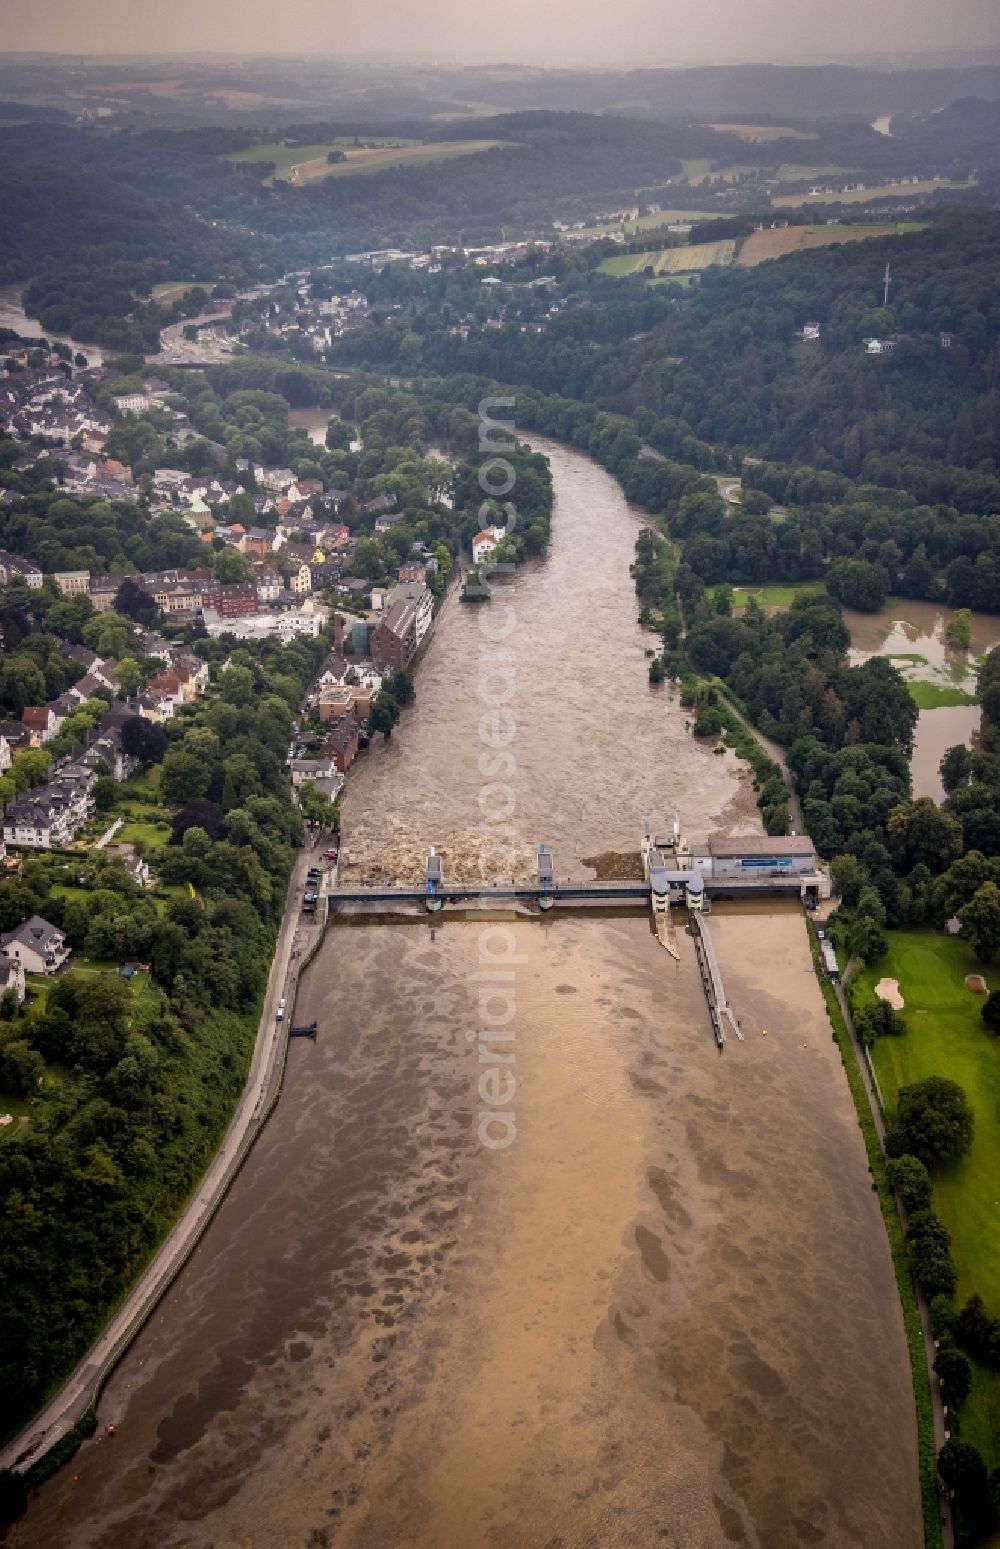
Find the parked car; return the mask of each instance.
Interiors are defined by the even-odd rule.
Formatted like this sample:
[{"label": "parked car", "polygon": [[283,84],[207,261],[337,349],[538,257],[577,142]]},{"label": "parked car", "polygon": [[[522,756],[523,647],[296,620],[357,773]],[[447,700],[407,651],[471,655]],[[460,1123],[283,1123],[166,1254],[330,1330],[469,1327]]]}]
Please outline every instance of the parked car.
[{"label": "parked car", "polygon": [[286,998],[280,999],[276,1014],[276,1020],[279,1022],[283,1021],[286,1009]]},{"label": "parked car", "polygon": [[329,849],[324,852],[324,859],[332,862],[336,862],[338,858],[338,850],[335,848]]}]

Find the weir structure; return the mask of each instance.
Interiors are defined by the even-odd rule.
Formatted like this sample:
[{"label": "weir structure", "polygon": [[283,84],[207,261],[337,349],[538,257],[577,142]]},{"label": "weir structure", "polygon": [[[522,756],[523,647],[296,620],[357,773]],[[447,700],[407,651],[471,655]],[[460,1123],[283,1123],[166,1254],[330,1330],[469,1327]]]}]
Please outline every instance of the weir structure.
[{"label": "weir structure", "polygon": [[831,894],[830,876],[818,861],[813,845],[805,836],[736,836],[693,846],[686,841],[675,818],[671,835],[659,838],[647,821],[641,839],[642,880],[556,880],[552,855],[542,843],[537,850],[535,879],[493,884],[446,881],[443,859],[433,847],[428,851],[423,884],[338,886],[324,892],[327,921],[339,915],[408,916],[424,909],[430,913],[517,908],[527,916],[557,908],[650,908],[659,943],[676,959],[680,959],[671,907],[685,909],[717,1046],[724,1047],[727,1024],[742,1041],[743,1033],[727,997],[706,916],[713,898],[735,899],[765,895],[797,896],[808,909]]}]

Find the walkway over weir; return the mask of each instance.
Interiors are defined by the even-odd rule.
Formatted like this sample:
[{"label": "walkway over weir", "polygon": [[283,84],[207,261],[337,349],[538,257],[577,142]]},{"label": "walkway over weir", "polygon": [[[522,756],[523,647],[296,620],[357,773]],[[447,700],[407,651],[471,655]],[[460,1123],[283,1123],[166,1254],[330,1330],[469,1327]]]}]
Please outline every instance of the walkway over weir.
[{"label": "walkway over weir", "polygon": [[[445,907],[467,905],[504,907],[516,902],[538,903],[542,899],[562,906],[587,905],[639,908],[650,905],[653,890],[647,881],[589,881],[553,883],[521,882],[499,885],[475,883],[441,883],[430,894],[425,886],[415,884],[338,886],[325,894],[329,914],[369,907],[374,912],[392,913],[395,905],[408,914],[414,906],[426,907],[430,900],[440,900]],[[704,892],[713,897],[742,897],[768,894],[800,897],[801,877],[781,875],[716,881],[704,879]],[[665,873],[671,887],[681,891],[693,873],[673,871]],[[385,906],[376,912],[375,905]]]}]

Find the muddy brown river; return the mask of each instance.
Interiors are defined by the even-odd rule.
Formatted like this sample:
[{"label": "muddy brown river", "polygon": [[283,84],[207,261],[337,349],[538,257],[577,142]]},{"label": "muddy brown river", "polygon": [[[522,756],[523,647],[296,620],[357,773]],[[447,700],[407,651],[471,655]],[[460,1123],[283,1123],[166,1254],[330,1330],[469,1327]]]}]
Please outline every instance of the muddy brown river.
[{"label": "muddy brown river", "polygon": [[[804,1549],[912,1549],[921,1542],[913,1399],[890,1258],[855,1116],[815,979],[797,907],[718,908],[711,918],[721,967],[747,1039],[715,1050],[689,938],[679,930],[679,963],[662,951],[642,914],[466,917],[332,926],[295,1009],[321,1023],[317,1044],[295,1043],[277,1112],[192,1260],[109,1384],[99,1416],[119,1428],[48,1485],[10,1539],[18,1548],[379,1549]],[[613,481],[581,455],[549,445],[558,494],[551,553],[476,609],[447,601],[417,680],[418,700],[390,741],[353,770],[344,814],[350,866],[407,873],[435,842],[451,874],[520,870],[540,839],[552,846],[558,874],[586,875],[585,856],[635,846],[642,817],[680,818],[692,835],[753,826],[754,809],[731,761],[693,744],[675,699],[649,689],[628,569],[638,522]]]}]

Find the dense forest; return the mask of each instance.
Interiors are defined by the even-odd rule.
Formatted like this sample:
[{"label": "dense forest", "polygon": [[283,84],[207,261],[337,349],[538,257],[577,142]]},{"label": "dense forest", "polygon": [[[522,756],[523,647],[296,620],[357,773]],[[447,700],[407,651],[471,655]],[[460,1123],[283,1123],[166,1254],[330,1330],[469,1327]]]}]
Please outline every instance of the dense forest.
[{"label": "dense forest", "polygon": [[[642,282],[563,274],[568,304],[538,332],[522,330],[520,317],[498,329],[475,328],[465,340],[448,332],[440,295],[431,291],[422,304],[420,366],[430,372],[470,371],[642,415],[651,444],[674,456],[697,453],[696,442],[836,473],[954,503],[967,510],[1000,507],[1000,349],[997,344],[1000,309],[994,281],[1000,250],[1000,215],[953,213],[916,235],[828,247],[750,268],[708,269],[690,296],[651,294]],[[342,359],[395,364],[408,331],[403,317],[380,329],[376,324],[344,341],[337,351]],[[871,335],[895,340],[892,355],[869,357],[864,342]],[[799,333],[807,320],[821,324],[821,338],[804,345]],[[882,306],[885,263],[891,264],[890,305]],[[953,336],[947,349],[939,342],[942,331]]]},{"label": "dense forest", "polygon": [[[0,282],[39,278],[30,306],[46,327],[117,349],[155,348],[155,323],[172,319],[148,305],[150,289],[159,281],[206,277],[231,286],[355,250],[393,245],[424,247],[443,241],[481,242],[550,228],[553,220],[579,218],[635,198],[745,211],[753,207],[754,188],[715,179],[703,186],[679,181],[683,157],[703,158],[711,169],[744,163],[747,145],[738,137],[697,124],[536,109],[444,124],[406,122],[402,103],[385,115],[392,127],[428,140],[497,139],[503,146],[452,160],[303,184],[267,183],[268,163],[239,163],[226,157],[255,138],[244,128],[169,129],[59,123],[55,115],[0,127],[0,196],[6,216]],[[872,175],[980,172],[984,193],[992,175],[992,103],[955,104],[943,119],[907,118],[897,140],[845,120],[809,132],[809,161],[871,170]],[[278,137],[357,132],[361,125],[318,121],[258,131]],[[794,161],[803,154],[801,138],[771,142],[761,164]]]},{"label": "dense forest", "polygon": [[15,1003],[0,1007],[0,1068],[8,1090],[37,1091],[39,1077],[54,1071],[22,1137],[0,1149],[3,1284],[18,1290],[6,1303],[0,1344],[3,1402],[0,1430],[6,1435],[22,1423],[87,1345],[160,1237],[216,1146],[245,1075],[256,1026],[256,1013],[302,820],[290,801],[283,763],[294,709],[326,646],[318,639],[284,647],[271,643],[235,652],[217,678],[215,690],[196,712],[169,724],[163,770],[179,808],[157,871],[171,894],[159,905],[135,885],[119,863],[96,856],[83,862],[43,856],[27,859],[19,877],[0,886],[0,919],[5,927],[43,910],[79,953],[150,962],[153,974],[139,999],[116,975],[71,973],[50,987],[41,1007],[19,1012]]},{"label": "dense forest", "polygon": [[[749,269],[708,270],[700,288],[682,297],[592,273],[581,254],[528,261],[526,278],[548,260],[556,273],[547,293],[513,279],[498,293],[503,316],[497,327],[470,277],[384,273],[371,282],[372,321],[333,347],[332,359],[375,367],[405,366],[453,383],[469,369],[510,383],[529,423],[540,401],[562,403],[575,428],[602,412],[628,445],[630,459],[683,469],[681,494],[671,506],[671,531],[684,542],[684,562],[702,582],[826,579],[842,602],[871,611],[891,593],[1000,611],[1000,543],[993,514],[1000,506],[1000,316],[993,279],[1000,257],[1000,216],[952,212],[913,237],[831,247]],[[740,500],[728,504],[698,470],[743,473]],[[864,340],[874,331],[897,340],[891,356],[868,356]],[[888,310],[878,303],[887,260],[891,264],[892,298]],[[820,322],[821,338],[804,344],[799,334],[805,320]],[[464,337],[451,327],[456,316],[472,319]],[[628,475],[642,483],[655,476],[648,466]],[[563,298],[560,310],[549,311],[552,292]]]}]

